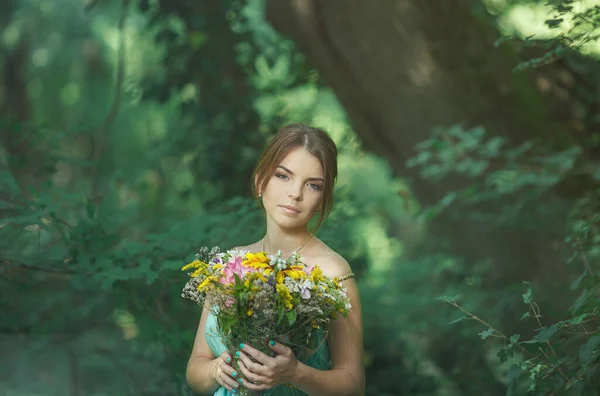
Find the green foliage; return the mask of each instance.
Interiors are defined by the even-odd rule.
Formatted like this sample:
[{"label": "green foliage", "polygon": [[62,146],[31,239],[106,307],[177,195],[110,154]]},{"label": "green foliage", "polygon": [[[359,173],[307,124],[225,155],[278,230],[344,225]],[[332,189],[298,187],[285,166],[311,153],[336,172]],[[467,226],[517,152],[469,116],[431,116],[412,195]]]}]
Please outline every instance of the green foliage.
[{"label": "green foliage", "polygon": [[[178,269],[189,260],[198,245],[234,246],[256,241],[264,231],[262,213],[248,194],[251,168],[266,140],[284,122],[299,121],[320,125],[330,131],[340,146],[340,180],[335,211],[317,235],[350,261],[359,279],[365,277],[372,256],[388,267],[396,255],[387,231],[401,215],[396,209],[401,200],[386,200],[399,190],[385,163],[361,152],[340,104],[329,90],[318,85],[317,74],[307,67],[292,43],[276,34],[263,19],[261,2],[209,4],[177,2],[133,2],[125,9],[120,2],[93,2],[89,9],[74,3],[65,8],[52,2],[15,2],[4,30],[5,43],[0,70],[7,74],[6,62],[17,62],[20,79],[28,84],[12,92],[14,98],[21,96],[31,111],[21,120],[3,108],[0,114],[2,145],[0,155],[0,285],[2,289],[0,329],[0,388],[2,392],[56,393],[177,395],[190,394],[184,375],[201,312],[180,297],[186,278]],[[378,341],[388,324],[382,322],[367,340],[369,355],[375,358],[369,369],[376,372],[384,365],[403,372],[413,389],[436,387],[406,362],[382,349]],[[26,39],[44,50],[24,59],[14,57],[21,41]],[[386,210],[359,194],[366,186]],[[373,389],[394,391],[394,383],[380,381]],[[361,163],[369,171],[357,178],[352,174]],[[222,70],[232,70],[231,80],[223,79]],[[403,339],[393,344],[405,349]],[[80,18],[60,18],[68,13]]]},{"label": "green foliage", "polygon": [[[433,182],[439,181],[450,176],[454,177],[459,176],[464,181],[457,184],[457,189],[449,191],[437,204],[425,210],[422,215],[429,219],[439,215],[443,210],[469,209],[460,214],[476,221],[492,221],[502,224],[527,221],[527,214],[523,209],[533,202],[538,206],[534,209],[539,213],[547,213],[554,209],[554,205],[543,204],[541,200],[549,195],[557,185],[574,176],[587,175],[593,178],[598,177],[599,168],[595,166],[583,165],[581,161],[581,148],[576,146],[557,152],[536,141],[527,141],[515,147],[509,147],[505,139],[499,136],[487,137],[484,129],[480,127],[466,130],[457,125],[449,128],[439,128],[433,131],[432,136],[418,145],[418,154],[407,162],[408,167],[419,167],[422,177]],[[500,212],[490,217],[485,211],[480,209],[484,204],[500,201],[504,202]]]},{"label": "green foliage", "polygon": [[[573,147],[557,149],[540,140],[513,144],[502,136],[489,136],[483,128],[464,129],[460,126],[436,128],[430,138],[419,144],[417,155],[408,162],[408,166],[419,168],[421,176],[433,182],[451,182],[453,186],[442,200],[423,212],[424,219],[431,220],[443,215],[473,220],[486,227],[502,227],[507,231],[525,228],[544,233],[542,224],[552,223],[551,218],[568,218],[565,243],[574,251],[566,266],[573,279],[570,290],[566,294],[573,304],[566,307],[556,299],[543,298],[539,306],[534,298],[531,285],[526,281],[522,300],[529,309],[521,314],[521,324],[512,336],[497,327],[510,320],[478,302],[486,299],[484,290],[474,295],[468,289],[459,291],[460,297],[440,297],[442,301],[462,312],[459,318],[449,321],[453,325],[466,320],[477,322],[481,329],[477,335],[482,340],[498,340],[496,356],[501,364],[500,372],[510,395],[521,394],[550,395],[556,394],[597,395],[599,351],[598,347],[600,280],[598,267],[600,234],[598,226],[600,215],[598,182],[600,178],[600,168],[585,149],[595,146],[593,133]],[[537,9],[546,6],[551,10],[545,24],[551,31],[515,40],[514,32],[497,43],[507,43],[528,54],[529,58],[515,65],[516,73],[536,69],[566,57],[569,65],[581,64],[577,51],[596,54],[600,9],[594,2],[554,1],[540,2],[534,1],[486,2],[489,8],[500,14],[510,9],[508,4]],[[595,96],[585,94],[581,102],[583,106],[594,106]],[[586,70],[597,70],[597,61],[586,60]],[[540,305],[552,313],[542,317]],[[485,319],[472,312],[485,312]],[[505,290],[500,297],[509,301]],[[585,82],[576,91],[585,91]],[[535,289],[545,292],[543,284]],[[501,19],[505,26],[508,17]],[[573,195],[574,185],[578,192]]]},{"label": "green foliage", "polygon": [[490,337],[499,338],[503,344],[497,354],[501,364],[511,360],[510,368],[507,374],[508,395],[518,394],[524,390],[537,395],[546,395],[564,392],[577,395],[595,395],[600,374],[598,370],[600,362],[600,338],[597,334],[600,330],[598,324],[600,317],[597,309],[600,292],[599,272],[595,271],[593,275],[586,272],[582,273],[582,278],[593,278],[587,287],[582,287],[582,296],[570,308],[566,319],[543,326],[540,308],[533,299],[531,286],[525,281],[526,291],[523,295],[523,302],[530,308],[522,315],[522,320],[533,320],[537,328],[533,337],[526,340],[521,340],[521,334],[515,334],[509,337],[482,319],[462,307],[455,298],[443,297],[439,299],[451,305],[465,313],[459,320],[474,320],[486,328],[478,334],[484,340]]},{"label": "green foliage", "polygon": [[[467,367],[487,385],[501,380],[514,394],[594,393],[600,343],[597,332],[600,191],[581,187],[588,195],[555,200],[554,193],[582,183],[593,186],[600,178],[600,168],[585,158],[594,145],[557,149],[537,140],[516,144],[501,136],[490,136],[483,127],[438,127],[410,162],[428,181],[453,186],[437,205],[423,208],[411,198],[409,185],[395,178],[385,161],[363,152],[340,103],[290,40],[279,36],[265,20],[262,0],[212,2],[152,1],[126,2],[107,1],[67,2],[48,1],[4,1],[0,7],[3,25],[0,66],[3,76],[16,73],[9,103],[0,102],[0,286],[0,351],[0,388],[3,392],[107,394],[188,395],[184,374],[199,318],[199,310],[179,297],[186,278],[179,270],[198,245],[234,246],[257,240],[264,231],[261,212],[249,194],[251,168],[265,143],[282,123],[297,121],[320,125],[330,132],[340,147],[340,175],[333,214],[317,235],[347,259],[357,275],[363,303],[367,394],[460,395],[463,388],[451,375]],[[572,275],[571,307],[548,306],[546,295],[556,292],[534,283],[523,292],[494,286],[491,260],[472,263],[444,253],[446,242],[430,239],[427,228],[442,214],[472,221],[483,226],[544,231],[548,219],[570,214],[566,242],[574,251],[567,267]],[[544,55],[517,66],[517,70],[535,68],[564,56],[568,47],[582,50],[595,42],[596,6],[568,8],[572,2],[554,1],[550,25],[555,39],[542,43]],[[529,309],[516,315],[523,327],[500,332],[522,300]],[[592,119],[596,93],[578,82],[577,89],[585,99]],[[457,296],[443,300],[462,312],[441,309],[431,297],[438,295]],[[479,322],[478,328],[456,325],[465,320]],[[447,362],[465,362],[465,367],[444,367]],[[472,390],[477,394],[494,394],[488,388]]]},{"label": "green foliage", "polygon": [[544,22],[550,29],[557,29],[562,26],[569,24],[566,32],[559,34],[555,40],[562,42],[574,49],[581,49],[585,44],[596,41],[600,36],[598,30],[600,26],[600,6],[593,3],[584,6],[573,0],[549,0],[548,5],[552,7],[553,11],[552,17]]},{"label": "green foliage", "polygon": [[[458,127],[435,130],[431,138],[418,145],[419,153],[409,161],[409,166],[420,167],[422,177],[436,181],[459,175],[458,190],[449,192],[437,205],[425,212],[431,219],[447,210],[489,224],[491,219],[500,226],[508,219],[510,224],[520,224],[530,216],[535,219],[548,212],[548,208],[542,209],[544,199],[562,183],[583,173],[594,179],[598,173],[597,165],[583,159],[579,146],[555,153],[538,142],[529,141],[511,148],[504,139],[497,137],[486,138],[485,130],[477,128],[466,131]],[[597,204],[599,192],[593,190],[576,200],[570,215],[573,231],[565,240],[575,250],[570,262],[583,264],[584,272],[573,282],[572,289],[580,293],[561,320],[553,323],[543,323],[540,306],[535,302],[530,284],[525,282],[526,290],[522,297],[528,309],[520,319],[532,321],[535,331],[531,338],[519,333],[509,336],[456,301],[458,297],[441,297],[440,300],[460,310],[463,315],[450,323],[473,319],[485,328],[477,334],[483,340],[495,338],[503,342],[496,355],[502,364],[511,364],[505,375],[510,395],[528,391],[540,396],[566,392],[570,394],[595,395],[600,375],[598,370],[600,351],[597,333],[600,332],[598,306],[600,294],[600,272],[596,268],[600,251],[598,249],[600,209]],[[504,210],[491,216],[485,216],[486,204],[502,201]],[[526,208],[539,207],[536,214],[526,213]],[[497,218],[505,220],[498,223]]]}]

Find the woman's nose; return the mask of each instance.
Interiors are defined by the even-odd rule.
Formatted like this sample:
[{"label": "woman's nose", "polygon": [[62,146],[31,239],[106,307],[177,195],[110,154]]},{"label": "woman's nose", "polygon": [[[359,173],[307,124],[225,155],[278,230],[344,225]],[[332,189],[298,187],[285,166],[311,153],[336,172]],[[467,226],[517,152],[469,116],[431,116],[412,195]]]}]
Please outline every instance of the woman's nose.
[{"label": "woman's nose", "polygon": [[288,196],[293,199],[297,200],[301,199],[302,195],[302,190],[301,186],[292,186],[288,192]]}]

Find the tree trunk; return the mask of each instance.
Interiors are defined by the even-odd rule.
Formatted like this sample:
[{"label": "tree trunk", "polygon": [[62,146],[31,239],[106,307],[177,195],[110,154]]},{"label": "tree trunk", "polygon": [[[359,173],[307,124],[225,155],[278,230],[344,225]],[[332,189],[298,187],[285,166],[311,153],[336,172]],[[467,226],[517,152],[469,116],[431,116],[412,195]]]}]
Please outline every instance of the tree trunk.
[{"label": "tree trunk", "polygon": [[[414,195],[424,205],[432,204],[457,187],[455,179],[432,183],[421,179],[415,170],[406,167],[406,161],[415,155],[415,145],[428,138],[435,126],[448,127],[459,124],[466,128],[482,125],[489,133],[507,136],[513,144],[539,137],[555,148],[564,148],[580,142],[584,137],[584,130],[579,134],[572,133],[573,112],[555,97],[548,97],[554,91],[547,88],[543,94],[539,88],[558,86],[556,79],[570,73],[562,64],[554,65],[540,72],[513,73],[519,59],[510,46],[498,48],[493,44],[499,35],[481,2],[476,0],[437,1],[429,0],[404,0],[373,2],[358,0],[335,1],[315,0],[268,0],[266,17],[278,31],[291,38],[336,94],[346,110],[365,148],[385,158],[397,175],[410,179]],[[560,214],[544,231],[528,232],[517,229],[482,229],[480,225],[442,215],[431,224],[429,238],[450,241],[450,252],[474,263],[492,259],[493,272],[486,281],[500,288],[519,281],[540,279],[540,273],[549,273],[564,266],[562,244],[564,229]],[[439,365],[461,388],[465,395],[476,389],[489,389],[491,394],[503,394],[503,388],[490,372],[482,375],[482,368],[487,366],[477,340],[471,340],[471,360],[467,362],[448,350],[452,342],[450,334],[441,334],[430,350]]]}]

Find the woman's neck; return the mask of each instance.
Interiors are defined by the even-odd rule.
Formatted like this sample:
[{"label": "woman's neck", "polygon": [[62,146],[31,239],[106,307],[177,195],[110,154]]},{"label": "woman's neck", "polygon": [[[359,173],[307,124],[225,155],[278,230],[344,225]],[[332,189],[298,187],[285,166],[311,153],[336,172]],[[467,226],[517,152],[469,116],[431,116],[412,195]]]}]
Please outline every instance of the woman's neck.
[{"label": "woman's neck", "polygon": [[275,254],[279,251],[281,251],[283,256],[286,257],[297,251],[303,250],[312,238],[312,234],[305,228],[292,232],[281,230],[271,230],[267,229],[266,235],[263,237],[262,244],[263,250],[270,254]]}]

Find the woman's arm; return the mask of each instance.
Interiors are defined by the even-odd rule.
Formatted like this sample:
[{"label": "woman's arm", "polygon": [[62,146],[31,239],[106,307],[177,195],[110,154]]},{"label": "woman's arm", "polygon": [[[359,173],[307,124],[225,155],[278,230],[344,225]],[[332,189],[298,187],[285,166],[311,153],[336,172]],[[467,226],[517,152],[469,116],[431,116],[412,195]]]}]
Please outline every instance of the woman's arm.
[{"label": "woman's arm", "polygon": [[330,323],[330,339],[328,343],[332,360],[332,369],[324,371],[313,368],[299,362],[292,384],[309,395],[365,395],[365,376],[363,356],[364,353],[361,304],[357,286],[354,278],[344,281],[353,308],[346,318],[340,317]]},{"label": "woman's arm", "polygon": [[187,365],[186,374],[186,379],[190,387],[194,392],[202,394],[212,394],[223,384],[229,391],[233,387],[237,388],[240,385],[229,375],[234,369],[227,363],[231,362],[231,357],[226,353],[217,358],[212,353],[204,337],[204,331],[208,314],[209,314],[209,308],[205,306],[203,310],[197,331],[192,352]]}]

